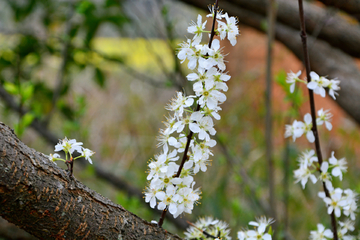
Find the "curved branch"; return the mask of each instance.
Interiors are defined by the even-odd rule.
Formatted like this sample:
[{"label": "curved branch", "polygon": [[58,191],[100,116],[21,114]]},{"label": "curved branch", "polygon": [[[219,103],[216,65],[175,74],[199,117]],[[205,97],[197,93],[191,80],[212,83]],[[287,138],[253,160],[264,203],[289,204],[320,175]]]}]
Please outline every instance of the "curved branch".
[{"label": "curved branch", "polygon": [[317,0],[328,6],[330,6],[338,8],[350,14],[353,14],[359,16],[360,14],[360,0],[345,0],[347,1],[341,0]]},{"label": "curved branch", "polygon": [[[121,190],[126,192],[129,196],[138,197],[143,203],[143,194],[141,190],[131,185],[125,180],[117,176],[106,170],[96,163],[94,166],[95,174],[98,177],[108,182],[117,188]],[[47,142],[54,146],[58,143],[59,138],[54,135],[51,131],[49,131],[45,125],[37,119],[33,119],[35,120],[31,123],[31,127],[37,131]],[[27,112],[24,108],[20,108],[11,95],[0,85],[0,97],[5,101],[6,105],[16,112],[17,112],[23,115]],[[179,228],[185,230],[188,226],[186,218],[175,218],[171,215],[167,215],[167,219]],[[150,208],[151,210],[156,212],[160,214],[162,211],[156,209]],[[86,164],[86,161],[77,161],[82,164]]]},{"label": "curved branch", "polygon": [[[311,69],[322,75],[326,75],[332,78],[337,78],[341,80],[341,89],[340,94],[336,101],[356,122],[360,124],[360,95],[360,72],[354,61],[350,56],[338,49],[334,48],[327,42],[315,39],[308,35],[310,45],[312,45],[312,49],[316,49],[316,51],[310,51],[310,57]],[[232,15],[237,15],[239,18],[239,22],[254,28],[264,33],[263,23],[266,19],[265,16],[256,13],[239,7],[239,4],[232,3],[224,0],[221,5]],[[275,36],[277,40],[281,42],[301,60],[302,58],[302,53],[301,42],[298,37],[299,31],[283,24],[277,23],[275,30]],[[184,2],[188,2],[193,5],[199,7],[204,5],[203,0],[195,0],[190,3],[190,0],[180,0]],[[264,2],[264,0],[253,0],[248,2]],[[360,49],[358,45],[352,50],[356,51]],[[242,1],[244,0],[236,0],[236,2]]]},{"label": "curved branch", "polygon": [[[317,30],[318,23],[325,23],[324,26],[319,33],[319,38],[325,40],[333,46],[342,50],[351,56],[360,58],[360,50],[359,46],[360,38],[360,30],[359,25],[351,24],[345,19],[339,15],[334,13],[330,17],[327,9],[305,2],[304,7],[306,14],[305,20],[308,32],[311,33]],[[237,15],[241,23],[242,14],[236,13],[237,12],[234,8],[246,10],[256,13],[262,16],[266,16],[266,12],[267,0],[223,0],[221,6],[227,11],[233,15]],[[297,3],[296,1],[282,0],[277,0],[278,7],[277,20],[285,25],[299,30],[300,22],[298,14]],[[211,5],[211,1],[207,0],[180,0],[183,2],[205,9],[206,3]]]},{"label": "curved branch", "polygon": [[47,156],[28,147],[18,139],[11,129],[1,122],[0,124],[0,215],[10,222],[14,223],[40,239],[180,239],[180,238],[154,225],[149,223],[85,186],[74,178],[70,178],[65,172],[54,163],[49,161]]}]

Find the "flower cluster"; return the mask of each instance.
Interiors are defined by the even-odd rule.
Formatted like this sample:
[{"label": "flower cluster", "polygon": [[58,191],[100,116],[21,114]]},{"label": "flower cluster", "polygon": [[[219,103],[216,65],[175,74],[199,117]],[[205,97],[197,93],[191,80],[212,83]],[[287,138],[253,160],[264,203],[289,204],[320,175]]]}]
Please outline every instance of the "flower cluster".
[{"label": "flower cluster", "polygon": [[310,72],[311,81],[308,83],[305,81],[300,79],[299,76],[301,75],[301,71],[298,71],[296,74],[292,72],[288,73],[287,77],[286,82],[290,84],[290,93],[294,92],[295,87],[295,83],[298,82],[305,83],[309,89],[313,90],[315,94],[321,95],[323,97],[327,96],[326,95],[325,87],[326,89],[327,87],[329,95],[335,100],[337,98],[334,96],[339,94],[336,91],[340,90],[340,81],[336,79],[332,79],[330,80],[323,76],[320,77],[317,73],[313,72],[315,71]]},{"label": "flower cluster", "polygon": [[269,231],[265,233],[266,230],[268,226],[274,222],[276,222],[271,218],[267,219],[266,217],[262,217],[256,220],[256,222],[254,221],[249,222],[249,225],[254,226],[256,230],[247,230],[239,231],[237,234],[239,240],[258,240],[256,239],[263,240],[271,240],[272,238],[271,234],[272,234],[270,229],[267,230]]},{"label": "flower cluster", "polygon": [[[298,138],[305,134],[309,142],[313,143],[315,141],[315,137],[312,131],[312,118],[310,113],[306,113],[304,117],[304,122],[295,120],[294,121],[292,125],[286,125],[285,128],[285,137],[292,137],[294,142],[295,141],[297,137]],[[331,121],[332,115],[329,111],[331,110],[326,110],[320,109],[318,112],[318,116],[316,120],[317,125],[321,125],[325,124],[326,128],[330,131],[332,127]]]},{"label": "flower cluster", "polygon": [[[58,153],[50,154],[49,159],[51,161],[56,161],[71,162],[79,158],[83,157],[87,160],[88,160],[91,165],[92,161],[90,157],[95,153],[89,149],[85,148],[82,147],[83,143],[82,142],[78,142],[74,139],[70,139],[70,140],[65,137],[64,139],[60,140],[58,144],[56,145],[55,146],[55,152],[64,151],[65,153],[65,159],[62,159]],[[75,151],[79,153],[80,155],[74,158],[72,156]]]},{"label": "flower cluster", "polygon": [[215,236],[216,238],[217,239],[222,239],[231,240],[230,233],[230,229],[228,229],[228,225],[226,222],[215,219],[212,218],[214,217],[206,217],[204,218],[199,218],[196,223],[189,227],[185,233],[185,239],[199,239],[197,240],[204,239],[202,240],[210,239],[214,239]]},{"label": "flower cluster", "polygon": [[[149,162],[149,172],[147,178],[150,182],[145,190],[145,200],[153,209],[156,205],[159,210],[167,210],[176,217],[183,213],[191,213],[194,205],[200,198],[200,190],[194,188],[195,183],[193,175],[200,171],[205,172],[210,161],[209,157],[213,155],[211,149],[217,142],[211,138],[216,132],[213,119],[220,120],[220,106],[226,99],[225,93],[228,89],[226,82],[231,78],[225,72],[224,56],[221,52],[220,41],[216,38],[208,45],[201,44],[202,35],[209,32],[204,30],[206,22],[202,22],[202,18],[199,14],[196,24],[194,21],[188,28],[188,32],[194,34],[194,37],[181,44],[177,55],[181,62],[188,60],[188,68],[194,72],[187,75],[188,80],[194,82],[193,87],[195,95],[187,96],[180,91],[165,108],[172,112],[165,121],[165,128],[160,130],[158,147],[162,147],[162,151]],[[235,44],[239,31],[236,25],[238,21],[233,17],[229,17],[227,13],[223,14],[220,11],[217,15],[217,28],[214,33],[223,39],[227,36],[231,44]],[[184,154],[179,164],[179,154]],[[212,17],[215,15],[213,11],[208,17]],[[226,23],[220,21],[225,17]]]},{"label": "flower cluster", "polygon": [[[302,153],[298,159],[298,164],[299,168],[294,171],[296,182],[300,182],[304,189],[309,179],[315,184],[318,180],[324,183],[326,188],[325,192],[319,192],[318,195],[323,200],[327,207],[327,212],[329,215],[333,213],[338,220],[342,215],[345,219],[345,222],[338,221],[337,233],[339,239],[356,239],[347,232],[354,231],[357,206],[357,194],[349,189],[344,190],[340,188],[334,188],[332,180],[335,176],[342,182],[343,175],[347,170],[347,163],[345,158],[337,159],[334,152],[331,153],[331,157],[327,160],[319,161],[314,150],[307,150]],[[299,82],[307,84],[307,87],[315,93],[325,98],[326,94],[325,87],[329,90],[329,95],[335,99],[336,91],[340,89],[340,80],[330,80],[325,77],[321,77],[314,72],[310,72],[311,82],[307,83],[299,78],[301,71],[295,74],[292,72],[289,73],[286,81],[290,84],[290,91],[293,92],[295,87],[295,83]],[[316,139],[312,130],[313,126],[313,118],[308,112],[304,117],[304,122],[300,121],[294,120],[293,124],[285,126],[285,137],[292,137],[294,141],[298,138],[305,134],[309,142],[313,143]],[[317,240],[321,240],[332,239],[334,234],[330,229],[326,229],[322,224],[318,224],[318,230],[310,232],[310,239]],[[332,127],[331,121],[332,115],[329,110],[319,109],[316,121],[317,125],[324,125],[330,131]],[[321,172],[317,177],[316,172]]]},{"label": "flower cluster", "polygon": [[[214,220],[211,216],[206,218],[201,218],[194,224],[189,224],[191,225],[184,234],[186,235],[185,239],[192,239],[196,240],[207,239],[218,239],[231,240],[230,234],[230,230],[228,228],[228,224],[222,221],[216,219]],[[248,223],[256,229],[254,230],[249,230],[249,229],[236,232],[239,240],[272,240],[272,230],[268,227],[275,222],[272,218],[260,217],[255,221],[251,221]],[[269,229],[266,231],[267,228]]]}]

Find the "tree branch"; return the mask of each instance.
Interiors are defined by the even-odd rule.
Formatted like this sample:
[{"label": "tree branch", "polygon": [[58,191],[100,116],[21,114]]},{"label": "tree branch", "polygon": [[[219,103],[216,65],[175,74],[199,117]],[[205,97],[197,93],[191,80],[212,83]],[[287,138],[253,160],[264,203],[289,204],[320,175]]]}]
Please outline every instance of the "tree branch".
[{"label": "tree branch", "polygon": [[47,156],[28,147],[18,139],[11,129],[1,122],[0,124],[0,215],[10,222],[14,223],[40,239],[181,239],[176,236],[141,219],[127,210],[88,188],[74,178],[70,178],[66,172],[53,163],[49,161]]},{"label": "tree branch", "polygon": [[[351,24],[345,19],[336,13],[329,19],[328,11],[326,8],[322,8],[313,4],[305,2],[304,7],[306,13],[305,24],[306,24],[308,33],[312,33],[316,28],[319,22],[326,22],[326,24],[320,32],[319,34],[319,38],[329,43],[333,46],[340,49],[350,55],[359,58],[360,56],[360,49],[358,44],[360,41],[360,30],[359,26],[355,24]],[[256,13],[262,16],[266,16],[267,8],[266,10],[267,0],[223,0],[221,6],[232,15],[236,15],[239,17],[239,21],[242,22],[242,15],[235,12],[237,12],[234,8],[246,10]],[[278,0],[278,9],[277,20],[287,26],[300,30],[299,23],[300,22],[297,10],[297,1],[282,0]],[[207,4],[211,4],[211,0],[180,0],[195,6],[205,9]]]},{"label": "tree branch", "polygon": [[[360,124],[360,95],[360,72],[353,59],[347,54],[340,50],[333,47],[328,43],[308,36],[309,42],[316,51],[311,51],[309,52],[311,64],[311,68],[319,74],[329,76],[329,78],[336,78],[343,80],[340,85],[341,87],[340,95],[336,101],[356,122]],[[265,16],[256,13],[242,8],[237,4],[225,0],[222,3],[222,7],[232,15],[235,15],[239,17],[239,22],[254,28],[262,32],[264,31],[262,24],[265,20]],[[293,28],[277,22],[275,30],[275,38],[281,42],[301,60],[302,60],[302,53],[301,42],[298,37],[299,31]],[[188,0],[180,0],[199,7],[204,5],[210,0],[205,0],[205,4],[202,0],[196,0],[192,1]],[[247,2],[256,2],[263,1],[265,0],[253,0]],[[358,46],[353,49],[360,50]],[[281,9],[280,4],[277,8]],[[238,2],[244,0],[235,0]],[[342,30],[338,33],[341,34]],[[309,10],[305,8],[307,12]],[[294,22],[297,24],[300,22]]]},{"label": "tree branch", "polygon": [[338,8],[350,14],[359,16],[360,14],[360,0],[345,0],[347,1],[341,0],[317,0],[328,6],[330,6]]},{"label": "tree branch", "polygon": [[[143,203],[143,196],[142,191],[131,185],[121,178],[104,169],[98,164],[94,164],[94,168],[96,176],[108,182],[117,188],[126,192],[130,196],[139,197]],[[56,145],[60,138],[56,137],[51,131],[49,131],[45,125],[41,123],[38,119],[33,119],[35,120],[31,123],[31,127],[39,133],[46,141],[52,145]],[[16,112],[24,114],[26,113],[26,110],[20,108],[11,95],[0,85],[0,97],[5,101],[6,105]],[[175,218],[171,215],[168,215],[167,218],[170,221],[180,229],[185,230],[188,226],[186,218]],[[160,213],[162,211],[155,209],[150,210]],[[77,161],[82,164],[86,164],[86,161]]]}]

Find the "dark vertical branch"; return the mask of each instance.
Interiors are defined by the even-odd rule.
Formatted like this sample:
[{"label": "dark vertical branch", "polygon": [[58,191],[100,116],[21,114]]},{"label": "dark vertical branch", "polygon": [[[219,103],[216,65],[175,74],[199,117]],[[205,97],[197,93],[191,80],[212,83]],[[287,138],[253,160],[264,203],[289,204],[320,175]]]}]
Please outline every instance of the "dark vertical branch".
[{"label": "dark vertical branch", "polygon": [[[183,156],[182,160],[177,173],[175,177],[179,177],[180,175],[185,162],[187,159],[187,155],[190,144],[193,134],[193,133],[190,129],[190,132],[187,137],[187,141]],[[208,46],[211,48],[213,38],[215,34],[215,25],[218,8],[218,0],[216,0],[216,2],[214,8],[214,12],[213,23],[211,31],[211,33]],[[166,207],[163,211],[158,223],[158,226],[162,226],[167,210],[167,208]],[[200,107],[199,103],[195,111],[199,111]]]},{"label": "dark vertical branch", "polygon": [[273,52],[274,34],[274,30],[276,18],[276,0],[268,0],[268,19],[267,32],[268,38],[267,53],[266,76],[266,81],[265,104],[266,111],[265,122],[265,129],[266,151],[266,158],[268,165],[268,175],[269,191],[269,195],[271,214],[274,219],[277,219],[276,206],[276,202],[274,176],[274,161],[272,155],[272,104],[271,100],[272,94],[272,58]]},{"label": "dark vertical branch", "polygon": [[[303,0],[298,0],[299,6],[299,11],[301,28],[301,32],[300,34],[302,42],[303,48],[304,60],[304,64],[306,69],[307,81],[309,82],[311,81],[310,72],[310,64],[308,51],[307,46],[307,38],[305,24],[303,5]],[[316,120],[316,116],[314,96],[312,89],[308,89],[309,93],[310,104],[312,120],[312,130],[314,134],[315,138],[315,142],[316,152],[318,158],[319,166],[322,165],[323,160],[321,152],[320,143],[317,127]],[[334,236],[333,240],[338,240],[337,229],[337,224],[334,212],[334,210],[331,214],[331,221],[332,229]],[[329,191],[326,186],[324,182],[323,184],[324,191],[327,197],[331,198]],[[319,171],[321,172],[320,167],[319,167]]]}]

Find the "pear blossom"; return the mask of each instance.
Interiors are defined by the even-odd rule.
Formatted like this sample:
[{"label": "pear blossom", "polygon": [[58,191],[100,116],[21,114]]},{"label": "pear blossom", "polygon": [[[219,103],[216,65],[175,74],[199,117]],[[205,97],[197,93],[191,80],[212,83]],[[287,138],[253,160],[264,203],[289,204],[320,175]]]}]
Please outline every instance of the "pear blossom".
[{"label": "pear blossom", "polygon": [[292,125],[286,125],[285,128],[285,135],[284,133],[285,138],[292,136],[294,143],[297,137],[298,138],[302,136],[303,132],[302,127],[303,127],[303,123],[300,121],[294,120]]},{"label": "pear blossom", "polygon": [[291,71],[287,75],[286,82],[290,84],[291,84],[290,87],[290,92],[293,93],[295,88],[296,81],[299,81],[300,80],[299,77],[301,74],[301,70],[299,70],[296,74]]},{"label": "pear blossom", "polygon": [[341,215],[341,209],[346,205],[346,201],[342,198],[342,194],[343,190],[339,188],[337,188],[331,193],[329,194],[331,195],[330,198],[326,196],[324,198],[322,194],[323,200],[325,202],[328,207],[328,211],[326,212],[330,215],[333,211],[336,217],[340,217]]},{"label": "pear blossom", "polygon": [[354,231],[355,229],[354,224],[355,226],[355,222],[351,220],[348,219],[344,222],[339,221],[339,224],[341,227],[340,231],[343,236],[345,234],[348,233],[348,231]]},{"label": "pear blossom", "polygon": [[232,46],[236,45],[237,40],[236,39],[237,35],[239,35],[239,31],[237,26],[238,20],[234,17],[229,17],[227,13],[225,13],[224,16],[226,20],[226,25],[224,22],[220,21],[218,21],[218,24],[221,26],[218,28],[218,32],[219,30],[221,40],[223,40],[227,34],[228,39],[230,42]]},{"label": "pear blossom", "polygon": [[315,137],[312,131],[312,118],[310,114],[308,112],[304,117],[304,122],[294,120],[293,124],[291,125],[286,125],[285,128],[285,137],[289,137],[292,136],[294,141],[295,141],[296,138],[300,137],[305,133],[307,138],[310,143],[312,143],[315,141]]},{"label": "pear blossom", "polygon": [[78,142],[74,139],[70,139],[69,141],[66,137],[64,139],[60,140],[58,144],[56,145],[55,146],[55,152],[62,151],[66,152],[67,153],[73,154],[74,151],[76,151],[80,153],[82,152],[82,147],[80,146],[84,144],[82,142]]},{"label": "pear blossom", "polygon": [[350,189],[347,189],[343,191],[345,195],[344,200],[346,201],[346,205],[344,207],[343,211],[344,215],[350,217],[350,219],[354,221],[356,219],[357,203],[357,198],[358,194],[354,192]]},{"label": "pear blossom", "polygon": [[310,71],[311,80],[307,85],[308,88],[314,91],[315,94],[318,94],[322,96],[323,97],[325,97],[326,93],[325,89],[324,89],[326,86],[327,88],[330,83],[330,82],[327,78],[323,77],[321,77],[316,73],[312,71],[311,73]]},{"label": "pear blossom", "polygon": [[[68,167],[67,171],[68,171],[71,176],[72,176],[73,172],[73,161],[77,159],[83,157],[92,165],[92,161],[90,157],[94,154],[94,153],[96,153],[87,148],[82,147],[83,143],[82,142],[78,142],[74,139],[67,139],[67,136],[63,139],[58,141],[60,142],[55,145],[55,152],[64,151],[65,153],[65,159],[62,159],[60,155],[58,153],[52,154],[49,155],[49,160],[54,162],[55,161],[61,161],[65,162]],[[74,157],[72,155],[75,151],[80,154],[78,156]]]},{"label": "pear blossom", "polygon": [[223,102],[226,101],[226,95],[219,91],[213,88],[209,90],[207,90],[204,88],[196,88],[194,90],[197,96],[201,97],[199,98],[197,103],[200,104],[201,107],[205,107],[206,105],[209,109],[213,109],[217,108],[218,104]]},{"label": "pear blossom", "polygon": [[268,219],[264,217],[260,217],[262,218],[257,219],[257,221],[253,221],[249,222],[249,225],[255,226],[257,229],[253,230],[241,231],[240,230],[237,234],[239,240],[265,240],[270,240],[273,238],[272,237],[269,233],[265,233],[267,227],[275,221],[271,218]]},{"label": "pear blossom", "polygon": [[313,162],[318,162],[318,158],[315,156],[315,152],[312,148],[311,150],[306,150],[302,152],[298,160],[300,165],[307,166],[311,166]]},{"label": "pear blossom", "polygon": [[203,24],[202,21],[202,16],[200,15],[198,15],[197,19],[197,23],[193,22],[192,22],[191,26],[188,27],[187,30],[190,33],[195,34],[193,38],[193,42],[195,45],[200,43],[202,39],[203,28],[204,29],[205,27],[207,22],[206,20]]},{"label": "pear blossom", "polygon": [[329,229],[325,229],[325,227],[321,224],[317,224],[317,230],[315,231],[311,231],[310,234],[310,239],[313,240],[326,240],[331,239],[333,238],[333,234],[331,230]]},{"label": "pear blossom", "polygon": [[333,176],[338,177],[342,180],[342,173],[347,171],[347,163],[345,159],[346,158],[343,158],[339,160],[336,159],[334,155],[334,151],[332,151],[331,158],[329,159],[329,163],[331,164],[333,168],[331,172]]},{"label": "pear blossom", "polygon": [[172,185],[170,185],[166,188],[166,192],[162,191],[158,192],[155,194],[156,198],[160,200],[158,207],[159,210],[163,210],[167,207],[169,207],[169,212],[172,214],[176,213],[177,209],[177,205],[175,201],[174,200],[174,196],[176,192],[177,188]]},{"label": "pear blossom", "polygon": [[[210,5],[208,6],[210,13],[211,14],[207,14],[206,17],[210,17],[214,18],[215,12],[216,10],[214,9],[215,7],[215,5]],[[216,18],[216,19],[221,20],[224,16],[223,11],[220,9],[217,10]]]},{"label": "pear blossom", "polygon": [[82,155],[80,156],[84,157],[87,161],[89,161],[90,164],[92,164],[92,161],[90,157],[96,152],[91,151],[90,149],[84,148],[83,147]]},{"label": "pear blossom", "polygon": [[302,188],[304,189],[306,184],[309,178],[313,183],[314,183],[318,182],[316,176],[312,173],[314,172],[310,171],[308,167],[301,164],[300,163],[300,168],[295,170],[294,172],[294,176],[296,180],[295,183],[300,182],[301,182]]},{"label": "pear blossom", "polygon": [[339,95],[338,94],[336,91],[340,90],[340,81],[335,79],[331,79],[333,80],[330,80],[330,82],[327,87],[328,87],[329,90],[329,94],[335,101],[336,99],[335,95]]},{"label": "pear blossom", "polygon": [[329,163],[327,161],[323,161],[325,162],[322,162],[322,164],[320,168],[321,172],[320,176],[319,177],[320,180],[323,181],[328,189],[332,189],[332,184],[331,182],[332,178],[328,171],[329,167]]},{"label": "pear blossom", "polygon": [[217,66],[220,70],[224,71],[226,68],[224,61],[224,57],[221,53],[220,45],[220,41],[218,39],[214,39],[212,42],[211,48],[209,50],[209,47],[207,52],[209,56],[207,60],[206,67],[204,68],[208,69],[212,67],[213,66]]},{"label": "pear blossom", "polygon": [[321,109],[317,111],[318,115],[318,118],[316,119],[317,125],[322,125],[324,122],[326,127],[329,131],[332,129],[331,119],[333,115],[329,112],[331,110],[325,110]]},{"label": "pear blossom", "polygon": [[146,203],[150,203],[150,207],[153,208],[156,206],[156,194],[159,190],[157,188],[153,187],[149,186],[151,187],[146,188],[144,195],[145,193],[145,201]]},{"label": "pear blossom", "polygon": [[[215,219],[212,217],[202,217],[204,218],[200,218],[195,222],[194,226],[191,226],[184,232],[186,240],[195,239],[207,239],[207,236],[206,236],[201,232],[204,231],[212,236],[214,236],[219,237],[216,239],[222,239],[231,240],[230,233],[230,229],[228,229],[228,225],[226,222]],[[198,231],[200,230],[198,229],[202,230],[203,231]]]},{"label": "pear blossom", "polygon": [[181,118],[183,114],[184,110],[184,108],[190,107],[193,104],[194,100],[192,96],[182,96],[184,95],[180,92],[177,92],[177,97],[172,99],[170,103],[166,107],[167,110],[174,111],[176,117]]},{"label": "pear blossom", "polygon": [[56,159],[60,158],[60,155],[56,153],[54,154],[50,154],[49,156],[49,160],[54,162],[55,160],[56,162]]}]

